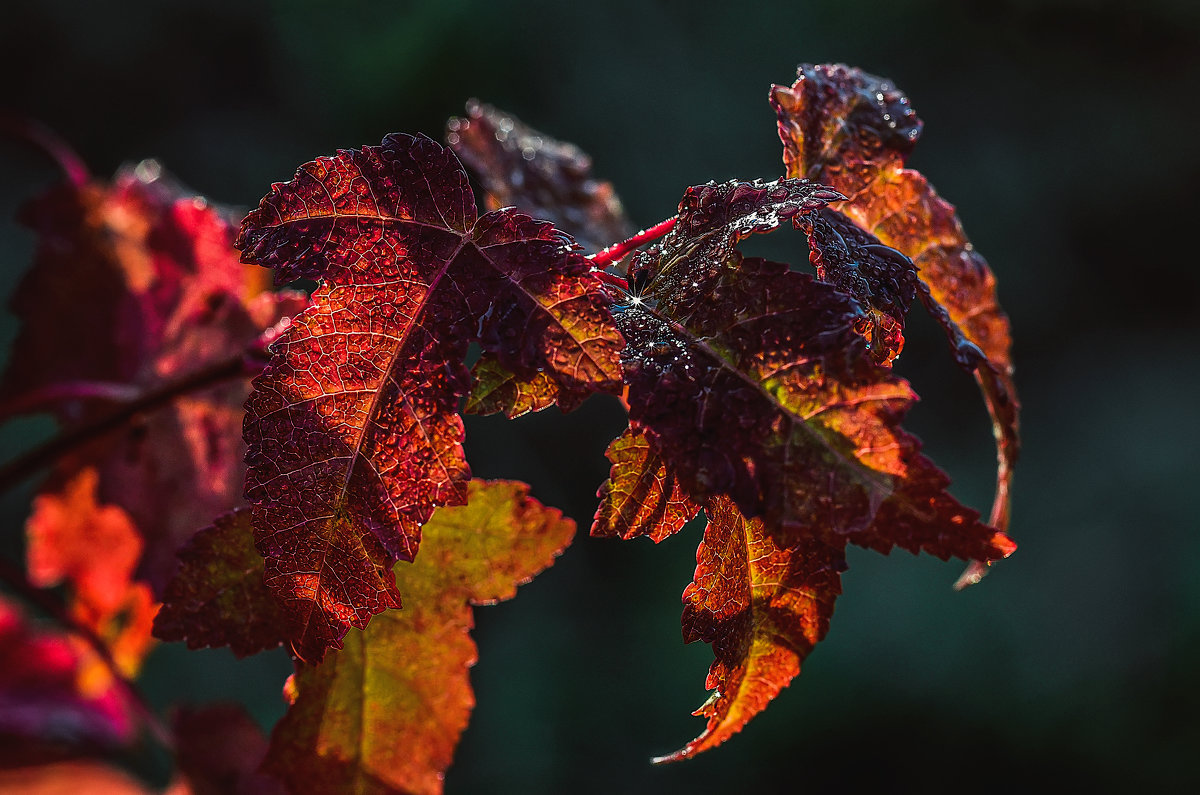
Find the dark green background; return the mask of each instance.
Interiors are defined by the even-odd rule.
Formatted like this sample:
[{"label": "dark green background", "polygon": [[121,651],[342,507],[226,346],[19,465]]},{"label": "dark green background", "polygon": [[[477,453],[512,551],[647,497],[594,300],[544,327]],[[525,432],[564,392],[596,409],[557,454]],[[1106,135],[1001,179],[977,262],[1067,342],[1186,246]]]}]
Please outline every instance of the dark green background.
[{"label": "dark green background", "polygon": [[[680,644],[679,596],[693,569],[698,526],[659,546],[579,538],[557,565],[505,605],[476,611],[481,661],[472,674],[480,703],[447,778],[447,792],[835,791],[863,783],[892,791],[1084,789],[1162,791],[1199,785],[1200,543],[1196,513],[1200,317],[1195,253],[1200,7],[1188,0],[991,2],[981,11],[959,2],[611,3],[520,2],[154,2],[8,4],[0,28],[0,105],[51,125],[103,176],[124,162],[153,155],[199,193],[247,208],[304,160],[403,130],[439,136],[444,121],[474,95],[592,153],[598,174],[612,180],[638,224],[671,215],[684,186],[712,179],[774,177],[782,171],[767,87],[792,80],[797,62],[844,61],[895,79],[927,123],[912,160],[956,206],[977,248],[990,259],[1013,324],[1026,449],[1017,471],[1012,533],[1022,547],[981,585],[958,595],[948,588],[961,567],[926,558],[854,551],[829,636],[778,701],[726,746],[685,764],[654,769],[646,760],[680,746],[703,726],[687,713],[702,702],[709,649]],[[468,451],[478,475],[523,478],[586,527],[607,465],[602,450],[622,424],[615,403],[598,399],[566,418],[553,411],[516,422],[469,420]],[[924,398],[909,423],[955,480],[955,493],[980,508],[989,502],[994,458],[987,421],[970,379],[955,369],[931,323],[917,310],[900,368]],[[224,653],[161,648],[148,665],[147,689],[154,700],[241,698],[267,723],[282,712],[278,689],[288,665],[282,652],[237,663]],[[32,237],[9,220],[19,201],[54,179],[53,169],[18,145],[0,140],[0,262],[6,294],[28,265]],[[0,428],[6,459],[51,428],[44,420]],[[18,536],[29,488],[2,500],[5,534]],[[803,261],[802,239],[783,232],[762,251]],[[12,344],[16,322],[0,321],[3,349]]]}]

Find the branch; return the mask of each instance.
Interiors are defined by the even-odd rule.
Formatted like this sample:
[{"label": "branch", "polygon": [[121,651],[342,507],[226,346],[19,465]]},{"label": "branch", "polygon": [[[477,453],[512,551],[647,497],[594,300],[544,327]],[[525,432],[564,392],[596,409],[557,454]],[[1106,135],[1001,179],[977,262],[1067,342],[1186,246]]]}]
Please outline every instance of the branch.
[{"label": "branch", "polygon": [[66,430],[27,452],[0,468],[0,492],[10,489],[72,450],[121,427],[136,415],[156,409],[185,394],[207,388],[228,380],[255,374],[261,369],[261,341],[257,341],[251,348],[151,390],[130,401],[116,406],[79,426]]}]

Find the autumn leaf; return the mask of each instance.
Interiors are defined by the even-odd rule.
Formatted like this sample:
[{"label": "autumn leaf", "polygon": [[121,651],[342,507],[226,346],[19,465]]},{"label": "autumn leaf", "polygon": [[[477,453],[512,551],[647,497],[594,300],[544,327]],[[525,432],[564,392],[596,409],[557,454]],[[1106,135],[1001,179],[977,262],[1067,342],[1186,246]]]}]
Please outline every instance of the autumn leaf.
[{"label": "autumn leaf", "polygon": [[816,268],[818,277],[859,301],[867,311],[870,320],[859,329],[869,344],[874,361],[882,365],[890,365],[903,349],[905,319],[916,293],[917,271],[911,260],[860,229],[842,214],[826,208],[819,212],[797,217],[795,224],[806,232],[810,247],[810,260]]},{"label": "autumn leaf", "polygon": [[1008,527],[1012,467],[1018,455],[1018,401],[1014,383],[1009,322],[998,303],[994,276],[982,256],[973,249],[951,205],[940,197],[923,176],[902,166],[923,128],[905,95],[890,82],[845,65],[800,65],[797,80],[791,87],[773,86],[770,99],[776,111],[788,175],[825,182],[850,198],[838,208],[855,224],[912,259],[920,274],[919,298],[943,327],[959,365],[975,373],[992,418],[999,459],[996,495],[989,523],[1002,531]]},{"label": "autumn leaf", "polygon": [[595,253],[611,243],[625,239],[634,231],[610,183],[596,180],[591,174],[591,159],[575,145],[559,141],[526,125],[514,116],[472,99],[467,105],[467,117],[452,117],[447,124],[446,142],[478,178],[487,194],[486,202],[489,209],[511,206],[528,215],[550,221],[559,229],[572,236],[586,252]]},{"label": "autumn leaf", "polygon": [[547,372],[559,392],[575,401],[594,392],[619,388],[621,338],[610,318],[607,298],[568,239],[550,225],[509,209],[478,216],[465,173],[453,154],[428,138],[392,135],[377,147],[343,151],[302,166],[291,183],[279,184],[245,220],[238,244],[246,261],[275,268],[277,280],[321,279],[313,303],[275,345],[268,369],[255,380],[243,434],[249,445],[247,486],[259,550],[267,559],[265,581],[286,607],[293,650],[316,663],[329,645],[338,648],[348,628],[365,626],[371,615],[401,604],[391,565],[415,557],[422,525],[439,505],[464,503],[469,472],[462,450],[463,426],[456,407],[470,384],[463,362],[469,342],[476,341],[506,369],[524,376]]},{"label": "autumn leaf", "polygon": [[597,493],[600,502],[591,530],[592,536],[628,539],[648,535],[656,544],[678,531],[701,510],[686,494],[663,458],[654,450],[643,432],[632,426],[610,444],[606,454],[612,464],[610,476]]},{"label": "autumn leaf", "polygon": [[[155,608],[147,586],[132,579],[144,545],[127,513],[119,507],[97,503],[98,475],[94,469],[84,468],[64,488],[61,494],[42,494],[34,499],[32,514],[26,523],[28,579],[32,585],[42,588],[69,585],[68,610],[73,619],[105,641],[117,665],[125,675],[133,676],[151,647],[150,624]],[[106,667],[98,661],[89,668],[89,676],[103,683],[111,679]]]},{"label": "autumn leaf", "polygon": [[14,293],[13,310],[22,323],[10,363],[0,381],[1,412],[51,411],[62,422],[73,427],[97,418],[113,403],[135,399],[210,369],[222,370],[211,386],[191,392],[62,459],[42,491],[56,494],[85,466],[99,471],[99,500],[122,506],[146,541],[139,574],[160,591],[174,566],[174,552],[194,531],[240,502],[244,479],[243,448],[239,440],[243,402],[249,390],[240,356],[270,327],[305,304],[303,295],[270,293],[261,270],[241,264],[232,245],[234,229],[227,214],[173,182],[153,160],[120,170],[113,181],[62,185],[27,205],[21,218],[37,235],[35,262]]},{"label": "autumn leaf", "polygon": [[471,481],[467,506],[439,508],[425,528],[421,555],[413,565],[397,568],[405,591],[405,610],[390,610],[376,617],[365,630],[350,632],[342,649],[329,655],[319,667],[298,663],[293,704],[273,733],[265,768],[285,781],[295,794],[340,792],[437,794],[442,791],[443,776],[475,702],[467,672],[478,656],[468,631],[473,627],[472,605],[490,604],[513,597],[517,588],[549,565],[574,534],[574,523],[531,499],[524,483]]},{"label": "autumn leaf", "polygon": [[696,576],[684,593],[683,633],[685,642],[703,641],[712,645],[716,656],[705,684],[714,694],[695,714],[708,719],[703,734],[675,753],[653,760],[657,762],[678,761],[723,743],[759,712],[800,672],[800,664],[827,632],[835,600],[841,591],[840,574],[845,568],[844,542],[831,544],[804,530],[770,533],[761,520],[747,520],[727,498],[714,498],[705,509],[709,520],[697,556]]},{"label": "autumn leaf", "polygon": [[249,509],[240,509],[217,519],[213,525],[199,531],[179,552],[180,568],[166,588],[162,606],[154,620],[154,636],[164,641],[185,641],[189,649],[228,646],[240,658],[279,645],[283,642],[284,615],[278,603],[263,583],[264,561],[255,549]]}]

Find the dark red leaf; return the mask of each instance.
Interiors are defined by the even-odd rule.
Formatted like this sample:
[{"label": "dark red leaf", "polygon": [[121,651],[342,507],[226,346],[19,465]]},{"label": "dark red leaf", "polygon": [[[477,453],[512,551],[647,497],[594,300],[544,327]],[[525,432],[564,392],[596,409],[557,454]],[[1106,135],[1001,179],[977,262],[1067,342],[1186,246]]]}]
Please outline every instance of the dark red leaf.
[{"label": "dark red leaf", "polygon": [[959,365],[975,372],[992,418],[999,459],[996,493],[990,523],[1005,531],[1009,518],[1009,485],[1019,448],[1017,395],[1012,378],[1011,337],[1008,320],[999,307],[994,278],[984,259],[972,247],[952,207],[938,195],[923,176],[902,166],[923,128],[905,95],[888,81],[842,65],[803,65],[799,68],[797,81],[790,87],[774,86],[771,92],[788,175],[822,181],[851,197],[839,209],[865,231],[911,258],[920,272],[922,301],[944,328]]},{"label": "dark red leaf", "polygon": [[179,551],[180,569],[167,586],[161,607],[154,621],[154,636],[165,641],[185,641],[190,648],[229,646],[235,655],[241,657],[280,645],[284,639],[285,617],[277,601],[263,583],[264,561],[255,549],[249,509],[240,509],[218,518],[212,526],[202,529]]},{"label": "dark red leaf", "polygon": [[324,281],[313,302],[275,346],[270,366],[255,382],[244,431],[249,445],[247,495],[253,504],[257,548],[267,558],[266,583],[286,605],[294,650],[314,663],[352,627],[364,627],[372,614],[401,604],[390,567],[415,556],[421,527],[437,505],[464,503],[469,470],[462,452],[463,425],[456,408],[469,383],[463,361],[469,341],[477,341],[506,369],[524,378],[543,371],[573,403],[594,391],[618,389],[620,337],[608,311],[608,302],[584,259],[552,225],[506,209],[478,217],[466,176],[453,153],[427,138],[392,135],[381,146],[340,152],[301,167],[292,182],[278,185],[246,219],[238,242],[246,260],[275,268],[277,279],[314,278]]},{"label": "dark red leaf", "polygon": [[817,270],[818,278],[831,284],[860,302],[869,314],[869,323],[860,330],[870,345],[873,359],[879,364],[888,365],[900,354],[904,343],[903,331],[905,318],[916,292],[917,272],[910,259],[894,249],[884,246],[871,235],[861,230],[842,214],[827,208],[815,213],[797,217],[796,224],[808,234],[811,261]]},{"label": "dark red leaf", "polygon": [[278,781],[258,771],[266,755],[268,742],[262,731],[240,704],[217,704],[194,708],[183,708],[177,711],[172,722],[176,745],[177,768],[187,785],[186,795],[285,795],[286,791]]},{"label": "dark red leaf", "polygon": [[550,221],[559,229],[570,234],[585,251],[595,253],[609,244],[627,237],[634,231],[610,183],[595,180],[591,175],[591,159],[573,144],[561,142],[527,126],[509,114],[473,100],[467,104],[467,117],[449,119],[446,139],[451,148],[479,178],[487,195],[488,209],[512,206],[522,213]]}]

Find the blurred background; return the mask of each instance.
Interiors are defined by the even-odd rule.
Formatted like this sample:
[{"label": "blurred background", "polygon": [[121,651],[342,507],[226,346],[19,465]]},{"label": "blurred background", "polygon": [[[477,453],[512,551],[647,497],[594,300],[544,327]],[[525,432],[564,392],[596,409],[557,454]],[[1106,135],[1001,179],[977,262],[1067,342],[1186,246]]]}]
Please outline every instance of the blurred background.
[{"label": "blurred background", "polygon": [[[725,746],[686,763],[657,768],[647,762],[696,736],[710,649],[680,642],[679,597],[694,568],[698,525],[661,544],[586,538],[598,486],[608,471],[603,449],[623,425],[617,403],[597,398],[567,417],[552,411],[519,420],[468,419],[468,454],[478,476],[525,478],[539,498],[573,515],[584,531],[557,564],[507,604],[476,611],[480,661],[472,673],[479,703],[446,781],[446,792],[834,791],[861,784],[896,791],[1031,791],[1067,783],[1096,791],[1183,791],[1200,784],[1194,761],[1200,742],[1200,523],[1191,495],[1200,481],[1200,352],[1200,278],[1185,234],[1198,213],[1200,6],[1188,0],[1144,0],[1136,4],[1085,0],[741,3],[446,0],[439,2],[44,2],[7,5],[0,33],[0,106],[48,124],[102,177],[129,161],[153,156],[198,193],[247,209],[305,160],[401,131],[440,136],[445,120],[475,96],[591,153],[597,175],[612,181],[637,225],[670,216],[685,186],[713,179],[775,177],[783,172],[768,87],[793,81],[797,62],[842,61],[894,79],[927,124],[911,160],[957,208],[969,234],[998,275],[1001,301],[1013,321],[1025,449],[1017,470],[1011,532],[1021,549],[972,590],[952,592],[961,564],[853,550],[831,631],[778,701]],[[938,331],[916,308],[900,369],[923,397],[908,423],[955,482],[954,493],[980,510],[989,506],[995,465],[989,425],[972,380],[953,365]],[[224,652],[193,653],[164,644],[150,657],[144,682],[154,704],[236,698],[267,728],[282,714],[279,687],[291,666],[281,650],[239,662]],[[0,290],[6,297],[30,261],[34,239],[11,218],[21,202],[57,179],[55,169],[18,144],[0,139]],[[0,429],[6,461],[52,427],[35,418]],[[6,546],[19,534],[32,490],[0,497]],[[803,237],[783,231],[752,252],[805,260]],[[0,317],[0,351],[11,347],[17,322]]]}]

